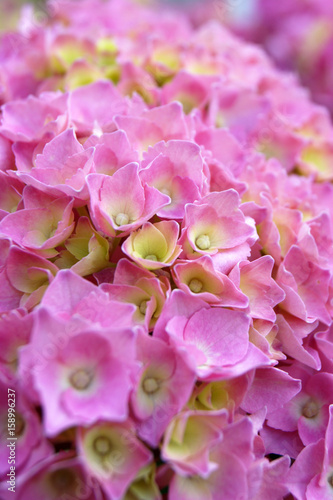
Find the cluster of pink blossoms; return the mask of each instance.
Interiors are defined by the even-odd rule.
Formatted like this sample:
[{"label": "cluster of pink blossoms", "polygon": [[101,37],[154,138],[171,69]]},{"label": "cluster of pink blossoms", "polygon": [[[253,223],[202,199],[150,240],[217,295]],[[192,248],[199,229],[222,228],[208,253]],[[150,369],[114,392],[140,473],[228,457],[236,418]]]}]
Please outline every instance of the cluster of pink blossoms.
[{"label": "cluster of pink blossoms", "polygon": [[[260,49],[240,42],[215,22],[194,30],[181,15],[144,8],[123,0],[104,1],[53,1],[50,21],[38,24],[29,8],[24,11],[18,31],[2,34],[0,56],[1,108],[0,145],[0,371],[1,443],[7,442],[8,388],[16,392],[16,500],[283,500],[331,500],[333,493],[333,129],[327,110],[313,104],[293,77],[276,71]],[[7,446],[0,447],[0,499],[12,499]]]}]

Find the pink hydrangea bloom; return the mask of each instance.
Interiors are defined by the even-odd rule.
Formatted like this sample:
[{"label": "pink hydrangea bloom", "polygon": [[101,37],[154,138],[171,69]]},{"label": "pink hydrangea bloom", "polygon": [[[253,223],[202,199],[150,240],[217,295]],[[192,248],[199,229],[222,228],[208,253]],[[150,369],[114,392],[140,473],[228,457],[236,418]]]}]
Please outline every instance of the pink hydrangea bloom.
[{"label": "pink hydrangea bloom", "polygon": [[[89,500],[241,500],[281,500],[290,493],[296,500],[325,499],[332,495],[333,257],[332,125],[327,110],[315,105],[293,75],[278,71],[259,47],[248,45],[214,22],[195,28],[190,13],[131,0],[81,0],[50,1],[48,21],[37,22],[32,7],[24,7],[16,30],[0,34],[0,330],[1,437],[6,441],[7,391],[12,386],[17,393],[17,472],[15,496],[22,500],[85,498]],[[8,468],[5,451],[1,452],[0,499],[12,496],[5,481]]]},{"label": "pink hydrangea bloom", "polygon": [[[57,454],[47,457],[34,467],[20,477],[15,494],[20,500],[32,500],[37,498],[41,495],[48,495],[48,498],[55,500],[62,497],[80,495],[84,495],[89,500],[103,500],[103,495],[101,489],[87,477],[80,461],[72,452],[61,452]],[[6,500],[12,497],[12,491],[0,491]]]},{"label": "pink hydrangea bloom", "polygon": [[88,475],[93,478],[97,479],[111,500],[117,500],[122,498],[128,487],[135,478],[138,472],[151,461],[152,455],[135,436],[135,429],[132,422],[128,421],[121,424],[107,422],[99,424],[93,427],[80,429],[78,436],[78,446],[82,455],[81,459]]},{"label": "pink hydrangea bloom", "polygon": [[[54,435],[65,429],[74,425],[86,425],[102,419],[110,419],[116,421],[122,421],[126,419],[128,412],[128,401],[131,385],[131,372],[135,369],[134,348],[134,335],[130,330],[100,331],[86,329],[79,333],[70,333],[63,332],[64,337],[59,340],[57,348],[53,356],[44,365],[36,363],[32,368],[35,387],[39,394],[45,411],[45,430],[48,435]],[[59,327],[58,322],[44,309],[40,309],[30,346],[35,352],[31,357],[45,356],[50,345],[50,341]],[[56,412],[57,419],[52,418]]]},{"label": "pink hydrangea bloom", "polygon": [[332,446],[332,431],[333,407],[330,405],[330,417],[325,436],[320,440],[305,447],[301,452],[289,472],[287,482],[289,488],[297,500],[305,498],[312,498],[315,500],[323,499],[324,500],[331,498],[333,489],[332,482],[333,467]]},{"label": "pink hydrangea bloom", "polygon": [[131,401],[134,414],[139,421],[138,432],[140,437],[153,446],[157,446],[171,418],[179,412],[189,399],[194,385],[195,377],[194,371],[188,367],[182,354],[175,349],[156,338],[151,338],[144,335],[140,335],[137,342],[137,359],[142,365],[137,384],[133,392]]},{"label": "pink hydrangea bloom", "polygon": [[92,218],[97,228],[101,231],[110,236],[120,235],[124,236],[135,230],[148,220],[165,205],[169,204],[170,200],[168,196],[164,195],[154,188],[142,184],[138,174],[138,164],[132,163],[125,166],[120,169],[110,177],[102,174],[92,174],[87,178],[87,182],[90,195],[91,211]]}]

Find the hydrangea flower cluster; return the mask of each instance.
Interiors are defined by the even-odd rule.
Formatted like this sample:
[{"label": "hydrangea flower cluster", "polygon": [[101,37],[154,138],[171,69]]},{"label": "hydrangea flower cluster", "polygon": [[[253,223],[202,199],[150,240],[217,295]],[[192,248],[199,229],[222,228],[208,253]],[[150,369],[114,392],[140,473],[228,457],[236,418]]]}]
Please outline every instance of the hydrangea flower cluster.
[{"label": "hydrangea flower cluster", "polygon": [[[25,9],[18,31],[1,35],[0,216],[0,379],[1,437],[7,440],[7,389],[16,390],[16,500],[268,500],[282,500],[286,495],[297,500],[329,500],[333,494],[333,277],[333,127],[326,109],[314,105],[294,77],[278,72],[259,48],[241,42],[216,22],[193,30],[187,18],[120,0],[109,1],[89,0],[52,2],[49,22],[34,25],[31,11]],[[13,498],[8,486],[9,467],[6,447],[0,448],[0,499]]]}]

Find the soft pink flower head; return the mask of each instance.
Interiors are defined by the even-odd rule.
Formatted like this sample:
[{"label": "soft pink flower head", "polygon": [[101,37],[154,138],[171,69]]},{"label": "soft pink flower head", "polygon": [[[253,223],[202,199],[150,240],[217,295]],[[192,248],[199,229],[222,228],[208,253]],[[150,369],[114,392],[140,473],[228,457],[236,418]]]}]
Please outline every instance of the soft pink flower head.
[{"label": "soft pink flower head", "polygon": [[290,432],[297,430],[302,441],[306,445],[313,443],[324,437],[328,422],[329,416],[329,405],[333,404],[333,375],[329,373],[315,373],[312,377],[307,374],[303,374],[303,385],[302,390],[281,408],[268,415],[268,426]]},{"label": "soft pink flower head", "polygon": [[182,226],[183,227],[182,236],[180,241],[184,246],[184,250],[186,257],[191,258],[205,254],[213,255],[222,250],[226,250],[234,248],[246,242],[255,236],[256,233],[254,227],[247,221],[239,208],[239,197],[237,192],[233,190],[229,190],[224,192],[210,194],[196,203],[187,205],[185,211],[185,215]]},{"label": "soft pink flower head", "polygon": [[268,359],[259,350],[249,343],[249,331],[250,319],[245,313],[224,308],[211,308],[204,302],[199,299],[188,296],[181,291],[176,290],[172,293],[165,306],[164,310],[157,323],[154,334],[159,337],[165,338],[184,353],[184,358],[201,380],[217,380],[244,373],[256,366],[268,363]]},{"label": "soft pink flower head", "polygon": [[81,456],[81,460],[88,475],[98,481],[111,500],[120,500],[123,496],[131,482],[134,480],[140,470],[150,462],[152,458],[151,452],[135,437],[135,429],[132,423],[128,421],[120,424],[108,422],[102,422],[92,427],[79,429],[78,438],[78,448]]},{"label": "soft pink flower head", "polygon": [[0,132],[6,137],[14,141],[26,142],[35,141],[40,141],[47,134],[51,138],[63,131],[67,127],[68,118],[66,109],[68,96],[65,94],[52,93],[48,94],[43,94],[38,98],[30,96],[25,100],[20,100],[9,102],[3,107],[2,124],[0,128]]},{"label": "soft pink flower head", "polygon": [[[86,474],[80,460],[74,456],[73,452],[64,451],[54,454],[49,453],[49,456],[43,458],[37,465],[18,477],[16,486],[15,495],[19,500],[35,500],[39,498],[47,498],[50,500],[56,500],[70,496],[84,495],[87,500],[103,500],[104,497],[98,484],[90,479]],[[1,494],[5,500],[10,500],[13,493],[7,490],[6,484],[6,491],[1,491]]]},{"label": "soft pink flower head", "polygon": [[[86,137],[95,131],[105,133],[113,132],[116,128],[113,122],[114,117],[118,114],[126,111],[128,104],[120,95],[116,88],[107,80],[95,82],[90,84],[76,89],[71,93],[69,101],[69,117],[76,133],[81,137]],[[106,101],[109,105],[105,106]]]},{"label": "soft pink flower head", "polygon": [[[1,436],[14,437],[17,439],[6,439],[6,444],[12,444],[15,440],[15,453],[10,453],[10,449],[14,451],[14,447],[3,446],[0,452],[0,476],[2,480],[7,480],[6,474],[10,472],[10,465],[15,464],[16,471],[20,473],[24,470],[33,466],[36,459],[36,451],[42,444],[46,444],[43,437],[41,423],[38,414],[22,392],[18,388],[16,384],[12,381],[5,383],[1,381],[0,386],[0,419],[1,423],[0,432]],[[49,452],[51,452],[51,446],[49,446]],[[14,458],[14,462],[10,461]]]},{"label": "soft pink flower head", "polygon": [[154,224],[147,222],[138,230],[131,233],[129,237],[125,241],[122,246],[123,251],[132,259],[144,268],[153,270],[171,266],[174,262],[181,252],[181,248],[177,243],[179,232],[179,225],[174,221],[163,221]]},{"label": "soft pink flower head", "polygon": [[[36,325],[30,346],[34,384],[39,395],[45,414],[44,426],[47,435],[52,436],[67,428],[77,425],[88,425],[101,419],[109,419],[115,421],[122,421],[127,418],[129,393],[131,388],[131,373],[135,366],[134,350],[135,344],[134,333],[130,330],[116,330],[86,329],[79,333],[72,332],[70,328],[63,330],[59,337],[59,329],[64,324],[51,316],[48,310],[41,308],[36,318]],[[53,419],[56,413],[58,419]]]},{"label": "soft pink flower head", "polygon": [[142,365],[137,383],[132,394],[131,402],[134,414],[138,421],[138,435],[152,446],[156,447],[172,417],[178,413],[187,402],[191,394],[195,379],[194,373],[188,366],[180,352],[158,339],[140,335],[137,340],[137,358]]},{"label": "soft pink flower head", "polygon": [[50,202],[47,207],[25,208],[8,215],[0,222],[0,233],[11,238],[14,242],[39,255],[47,257],[53,257],[58,254],[55,248],[68,238],[74,229],[73,200],[66,198],[60,198]]},{"label": "soft pink flower head", "polygon": [[4,173],[0,169],[0,220],[4,218],[7,214],[16,211],[21,200],[22,184]]},{"label": "soft pink flower head", "polygon": [[0,365],[4,374],[8,369],[8,372],[15,372],[17,367],[18,355],[19,348],[29,343],[33,324],[33,313],[28,315],[23,307],[19,309],[15,309],[1,316],[0,329]]},{"label": "soft pink flower head", "polygon": [[133,318],[136,323],[140,325],[144,324],[147,330],[151,330],[155,324],[162,311],[166,299],[166,295],[169,294],[170,284],[168,280],[164,275],[157,278],[155,274],[145,269],[140,268],[126,259],[122,259],[118,262],[112,285],[108,283],[103,283],[100,288],[107,293],[110,299],[134,304],[137,308]]},{"label": "soft pink flower head", "polygon": [[[250,471],[254,462],[253,447],[254,431],[252,423],[247,417],[227,426],[223,425],[221,438],[215,441],[215,446],[211,446],[208,457],[212,465],[210,474],[197,474],[189,475],[180,470],[171,481],[169,496],[171,500],[177,500],[181,498],[185,500],[205,500],[209,498],[213,500],[220,500],[220,498],[250,498],[250,489],[252,481],[250,477]],[[206,415],[206,423],[198,430],[207,434],[207,427],[209,423],[213,424],[213,416]],[[175,436],[176,440],[174,449],[175,453],[180,444],[176,441],[181,439],[183,429],[179,428]],[[253,482],[258,486],[262,480],[258,473]],[[189,451],[196,445],[195,438],[188,447]],[[190,435],[185,433],[185,439],[189,439]],[[212,427],[210,433],[215,432]],[[204,461],[204,454],[200,460]],[[199,446],[204,444],[199,442]]]},{"label": "soft pink flower head", "polygon": [[9,250],[8,257],[5,263],[4,269],[0,274],[0,279],[1,283],[0,292],[2,310],[13,309],[20,306],[30,309],[39,303],[48,286],[59,269],[48,260],[33,253],[31,253],[16,246],[12,245]]},{"label": "soft pink flower head", "polygon": [[241,292],[227,276],[215,270],[212,259],[208,256],[203,256],[195,261],[180,261],[174,265],[172,271],[175,282],[180,289],[212,304],[218,304],[227,307],[246,308],[249,302],[247,297]]},{"label": "soft pink flower head", "polygon": [[79,217],[74,231],[69,238],[64,244],[66,250],[60,250],[60,257],[55,259],[55,263],[60,269],[69,268],[73,271],[81,276],[87,276],[107,268],[108,269],[110,264],[109,259],[110,248],[109,241],[94,230],[92,225],[88,217]]},{"label": "soft pink flower head", "polygon": [[202,411],[216,411],[224,408],[228,410],[231,416],[239,407],[248,390],[253,378],[253,371],[240,376],[229,379],[210,382],[204,382],[197,384],[193,391],[188,407],[190,408]]},{"label": "soft pink flower head", "polygon": [[90,197],[90,210],[92,218],[97,228],[109,236],[121,235],[123,236],[128,234],[136,229],[151,218],[161,207],[170,203],[170,198],[163,194],[153,187],[141,183],[138,173],[138,164],[132,163],[123,167],[115,172],[112,177],[101,174],[92,174],[88,176],[87,181]]},{"label": "soft pink flower head", "polygon": [[331,405],[329,409],[329,420],[326,431],[325,437],[314,443],[310,444],[303,449],[297,458],[290,470],[287,479],[287,484],[292,494],[299,500],[306,498],[310,498],[314,500],[328,500],[332,498],[333,486],[332,482],[333,476],[333,406]]},{"label": "soft pink flower head", "polygon": [[172,80],[172,81],[163,86],[161,97],[163,104],[169,103],[173,101],[179,101],[183,106],[184,113],[190,113],[193,109],[202,107],[206,104],[210,90],[210,85],[214,78],[209,78],[203,79],[196,75],[192,75],[184,71],[180,71]]}]

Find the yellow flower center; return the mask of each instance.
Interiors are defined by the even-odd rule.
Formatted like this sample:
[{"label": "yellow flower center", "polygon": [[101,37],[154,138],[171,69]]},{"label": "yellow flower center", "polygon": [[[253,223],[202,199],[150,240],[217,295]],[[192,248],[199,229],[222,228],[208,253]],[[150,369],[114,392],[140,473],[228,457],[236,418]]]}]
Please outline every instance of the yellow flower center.
[{"label": "yellow flower center", "polygon": [[195,243],[197,247],[201,250],[206,250],[210,248],[211,244],[210,239],[208,235],[201,235],[196,239]]},{"label": "yellow flower center", "polygon": [[316,417],[319,412],[319,409],[317,404],[312,400],[311,400],[307,403],[306,403],[302,410],[302,415],[307,418],[311,418],[309,419]]},{"label": "yellow flower center", "polygon": [[199,280],[197,279],[192,279],[188,285],[190,289],[193,293],[200,293],[203,287],[203,283]]},{"label": "yellow flower center", "polygon": [[118,213],[115,219],[115,223],[119,226],[121,226],[125,225],[129,223],[129,216],[127,214],[123,213]]},{"label": "yellow flower center", "polygon": [[147,395],[148,394],[153,394],[157,392],[159,388],[159,385],[156,379],[154,378],[146,378],[143,382],[143,388]]},{"label": "yellow flower center", "polygon": [[79,369],[77,370],[71,374],[70,379],[69,379],[71,384],[75,389],[80,390],[84,390],[88,388],[90,386],[94,376],[91,370],[85,369]]}]

